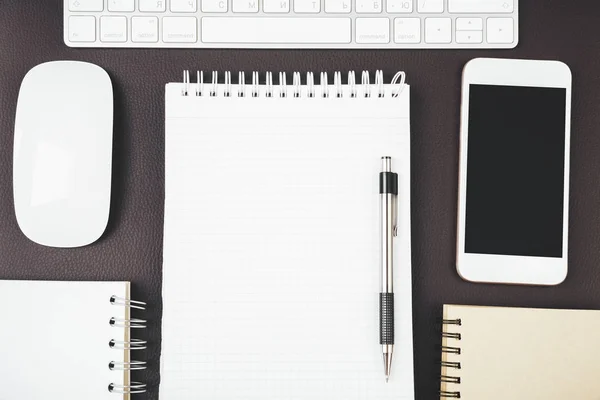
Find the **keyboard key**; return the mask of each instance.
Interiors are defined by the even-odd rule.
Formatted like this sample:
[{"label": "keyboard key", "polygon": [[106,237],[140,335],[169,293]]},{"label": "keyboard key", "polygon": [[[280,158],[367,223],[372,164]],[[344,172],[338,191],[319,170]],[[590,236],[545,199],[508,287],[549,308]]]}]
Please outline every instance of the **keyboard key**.
[{"label": "keyboard key", "polygon": [[451,43],[451,18],[425,18],[425,39],[426,43]]},{"label": "keyboard key", "polygon": [[320,4],[320,0],[294,0],[294,12],[299,13],[319,13],[321,5]]},{"label": "keyboard key", "polygon": [[456,18],[456,30],[459,31],[478,31],[476,30],[483,31],[483,20],[480,18]]},{"label": "keyboard key", "polygon": [[348,13],[352,11],[352,0],[325,0],[325,13]]},{"label": "keyboard key", "polygon": [[356,0],[356,13],[381,13],[382,9],[382,0]]},{"label": "keyboard key", "polygon": [[352,8],[351,4],[351,0],[325,0],[325,13],[350,13]]},{"label": "keyboard key", "polygon": [[413,9],[413,0],[387,0],[387,13],[412,13]]},{"label": "keyboard key", "polygon": [[263,0],[263,11],[266,13],[288,13],[290,9],[289,0]]},{"label": "keyboard key", "polygon": [[418,0],[418,13],[444,13],[444,0]]},{"label": "keyboard key", "polygon": [[69,40],[72,42],[94,42],[96,39],[96,20],[94,16],[70,16],[69,19]]},{"label": "keyboard key", "polygon": [[209,13],[224,13],[228,11],[228,5],[227,0],[202,0],[201,4],[202,12]]},{"label": "keyboard key", "polygon": [[132,27],[132,41],[140,43],[154,43],[158,42],[158,17],[132,17],[131,21]]},{"label": "keyboard key", "polygon": [[291,43],[302,44],[330,44],[341,43],[346,44],[351,42],[351,18],[328,18],[324,17],[314,18],[263,17],[259,18],[245,17],[203,17],[201,21],[201,37],[204,43],[268,43],[287,44]]},{"label": "keyboard key", "polygon": [[165,12],[166,10],[166,0],[139,0],[139,10],[143,12]]},{"label": "keyboard key", "polygon": [[456,32],[456,36],[455,38],[457,43],[482,43],[483,39],[483,32],[481,31],[458,31]]},{"label": "keyboard key", "polygon": [[103,11],[104,7],[103,0],[69,0],[69,11],[82,12],[96,12]]},{"label": "keyboard key", "polygon": [[233,7],[232,5],[233,12],[242,13],[257,13],[259,10],[259,0],[233,0]]},{"label": "keyboard key", "polygon": [[390,22],[388,18],[356,18],[356,43],[389,43],[390,39]]},{"label": "keyboard key", "polygon": [[514,10],[514,0],[448,0],[448,4],[449,12],[454,13],[512,13]]},{"label": "keyboard key", "polygon": [[196,17],[164,17],[162,20],[163,42],[170,43],[195,43],[197,40],[197,21]]},{"label": "keyboard key", "polygon": [[100,19],[100,40],[103,42],[127,42],[127,18],[123,16],[102,16]]},{"label": "keyboard key", "polygon": [[181,12],[183,13],[192,12],[192,13],[197,11],[197,0],[170,0],[170,10],[173,12]]},{"label": "keyboard key", "polygon": [[135,9],[135,4],[134,0],[108,0],[108,11],[113,12],[133,12]]},{"label": "keyboard key", "polygon": [[502,44],[503,43],[511,43],[514,41],[513,30],[513,18],[487,18],[487,42],[490,43]]},{"label": "keyboard key", "polygon": [[397,43],[421,43],[421,18],[396,18],[394,21],[394,41]]}]

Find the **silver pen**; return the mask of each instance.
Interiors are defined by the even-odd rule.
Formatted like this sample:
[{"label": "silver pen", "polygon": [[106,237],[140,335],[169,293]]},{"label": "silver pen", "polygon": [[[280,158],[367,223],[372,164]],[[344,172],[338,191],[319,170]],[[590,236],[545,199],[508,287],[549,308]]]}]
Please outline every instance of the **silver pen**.
[{"label": "silver pen", "polygon": [[394,342],[394,304],[393,281],[393,244],[397,231],[398,174],[392,172],[392,157],[382,157],[382,171],[379,175],[380,198],[381,264],[380,314],[380,342],[382,349],[386,382],[388,382],[391,371]]}]

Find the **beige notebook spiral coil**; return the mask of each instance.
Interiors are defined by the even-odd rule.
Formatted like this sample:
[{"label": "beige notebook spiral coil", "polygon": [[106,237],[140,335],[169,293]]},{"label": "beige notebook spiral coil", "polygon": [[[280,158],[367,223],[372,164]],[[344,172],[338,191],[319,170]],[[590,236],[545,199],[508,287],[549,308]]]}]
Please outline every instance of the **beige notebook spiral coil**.
[{"label": "beige notebook spiral coil", "polygon": [[443,321],[440,398],[457,398],[469,400],[531,400],[535,399],[552,400],[574,399],[589,400],[600,398],[600,383],[598,379],[600,352],[598,333],[600,329],[600,311],[590,310],[566,310],[443,305]]}]

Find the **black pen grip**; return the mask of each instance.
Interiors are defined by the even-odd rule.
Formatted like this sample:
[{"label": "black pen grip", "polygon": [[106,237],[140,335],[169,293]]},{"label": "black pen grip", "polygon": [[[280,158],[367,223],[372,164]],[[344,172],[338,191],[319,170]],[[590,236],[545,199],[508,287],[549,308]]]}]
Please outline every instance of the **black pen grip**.
[{"label": "black pen grip", "polygon": [[380,293],[380,344],[384,345],[387,344],[394,345],[394,293]]}]

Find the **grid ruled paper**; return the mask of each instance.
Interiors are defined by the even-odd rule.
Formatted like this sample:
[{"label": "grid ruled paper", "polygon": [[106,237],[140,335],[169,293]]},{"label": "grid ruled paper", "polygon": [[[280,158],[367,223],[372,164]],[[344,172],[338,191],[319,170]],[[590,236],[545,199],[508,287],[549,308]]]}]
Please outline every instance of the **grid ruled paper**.
[{"label": "grid ruled paper", "polygon": [[[390,98],[388,85],[386,98],[293,98],[181,97],[182,84],[166,85],[166,189],[164,247],[162,342],[160,400],[204,399],[287,400],[337,399],[342,400],[414,399],[410,235],[410,162],[409,89],[407,85],[398,98]],[[378,175],[383,155],[393,156],[393,170],[399,173],[399,239],[395,244],[396,346],[390,383],[385,382],[379,336],[378,298],[380,289]]]}]

